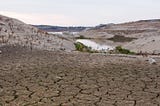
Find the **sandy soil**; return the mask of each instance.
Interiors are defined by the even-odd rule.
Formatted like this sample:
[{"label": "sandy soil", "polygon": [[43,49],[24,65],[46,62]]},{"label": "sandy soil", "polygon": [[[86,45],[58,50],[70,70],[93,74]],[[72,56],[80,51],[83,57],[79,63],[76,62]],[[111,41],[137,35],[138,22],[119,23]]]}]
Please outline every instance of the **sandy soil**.
[{"label": "sandy soil", "polygon": [[159,58],[156,58],[158,64],[154,65],[150,65],[144,58],[140,57],[111,56],[99,54],[77,53],[57,52],[41,51],[35,50],[31,51],[24,48],[18,47],[5,47],[1,48],[2,54],[0,54],[0,106],[160,106],[160,62]]}]

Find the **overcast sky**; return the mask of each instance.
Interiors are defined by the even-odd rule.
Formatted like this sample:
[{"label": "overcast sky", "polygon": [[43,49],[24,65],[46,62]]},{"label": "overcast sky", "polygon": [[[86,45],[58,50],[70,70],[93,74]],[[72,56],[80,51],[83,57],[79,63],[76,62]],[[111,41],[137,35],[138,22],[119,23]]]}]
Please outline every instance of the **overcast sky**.
[{"label": "overcast sky", "polygon": [[120,23],[128,21],[132,21],[144,19],[155,19],[160,18],[160,0],[0,0],[0,14],[12,17],[17,18],[29,24],[46,24],[50,25],[73,26],[91,26],[100,24],[113,23]]}]

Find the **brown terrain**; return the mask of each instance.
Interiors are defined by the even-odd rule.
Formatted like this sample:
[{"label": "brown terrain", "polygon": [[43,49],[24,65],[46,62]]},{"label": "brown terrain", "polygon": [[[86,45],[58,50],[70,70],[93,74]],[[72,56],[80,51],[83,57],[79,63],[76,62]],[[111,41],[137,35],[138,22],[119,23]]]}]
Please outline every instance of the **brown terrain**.
[{"label": "brown terrain", "polygon": [[[2,16],[1,15],[0,22],[0,66],[0,106],[160,106],[160,57],[151,55],[148,57],[124,55],[112,55],[97,53],[91,53],[69,52],[63,51],[65,50],[69,51],[74,50],[73,45],[73,39],[68,39],[54,35],[50,35],[36,28],[14,19]],[[156,64],[151,64],[148,62],[148,58],[152,58],[156,60]],[[125,33],[123,36],[127,37],[129,32],[132,36],[133,32],[130,31]],[[111,36],[118,32],[111,31]],[[144,33],[145,27],[143,25],[143,29],[140,33]],[[134,37],[138,38],[137,33]],[[125,25],[130,25],[130,23],[126,23]],[[90,33],[86,31],[81,33]],[[116,28],[117,25],[111,26]],[[134,32],[138,33],[139,33],[139,30]],[[122,44],[126,44],[124,42],[120,42]],[[152,34],[153,29],[150,29]],[[118,43],[114,44],[117,45]]]},{"label": "brown terrain", "polygon": [[19,47],[12,47],[7,46],[0,48],[4,53],[0,55],[0,105],[3,106],[159,106],[160,104],[160,58],[156,58],[157,64],[153,65],[149,64],[143,57],[121,56],[112,56],[99,54],[79,53],[54,52],[34,50],[29,50],[25,48]]}]

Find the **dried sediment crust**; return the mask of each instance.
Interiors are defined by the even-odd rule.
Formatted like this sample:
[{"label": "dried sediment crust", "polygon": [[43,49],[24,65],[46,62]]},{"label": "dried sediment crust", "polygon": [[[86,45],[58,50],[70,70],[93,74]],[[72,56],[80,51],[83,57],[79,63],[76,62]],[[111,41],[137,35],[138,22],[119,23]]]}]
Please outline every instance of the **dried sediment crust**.
[{"label": "dried sediment crust", "polygon": [[97,54],[70,53],[60,52],[36,51],[37,50],[30,51],[25,49],[19,48],[15,48],[13,49],[8,47],[0,49],[3,50],[3,54],[0,55],[0,103],[6,106],[18,106],[16,105],[25,106],[77,106],[142,106],[160,106],[160,70],[159,68],[160,64],[152,65],[148,64],[147,62],[140,58],[132,58],[124,56],[112,56]]}]

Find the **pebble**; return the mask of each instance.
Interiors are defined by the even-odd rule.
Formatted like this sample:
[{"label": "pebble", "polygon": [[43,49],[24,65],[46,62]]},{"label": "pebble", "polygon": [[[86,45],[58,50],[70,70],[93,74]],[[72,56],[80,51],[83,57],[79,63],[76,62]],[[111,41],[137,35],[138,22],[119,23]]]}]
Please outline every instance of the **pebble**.
[{"label": "pebble", "polygon": [[156,60],[152,58],[149,58],[148,60],[150,64],[156,64]]}]

